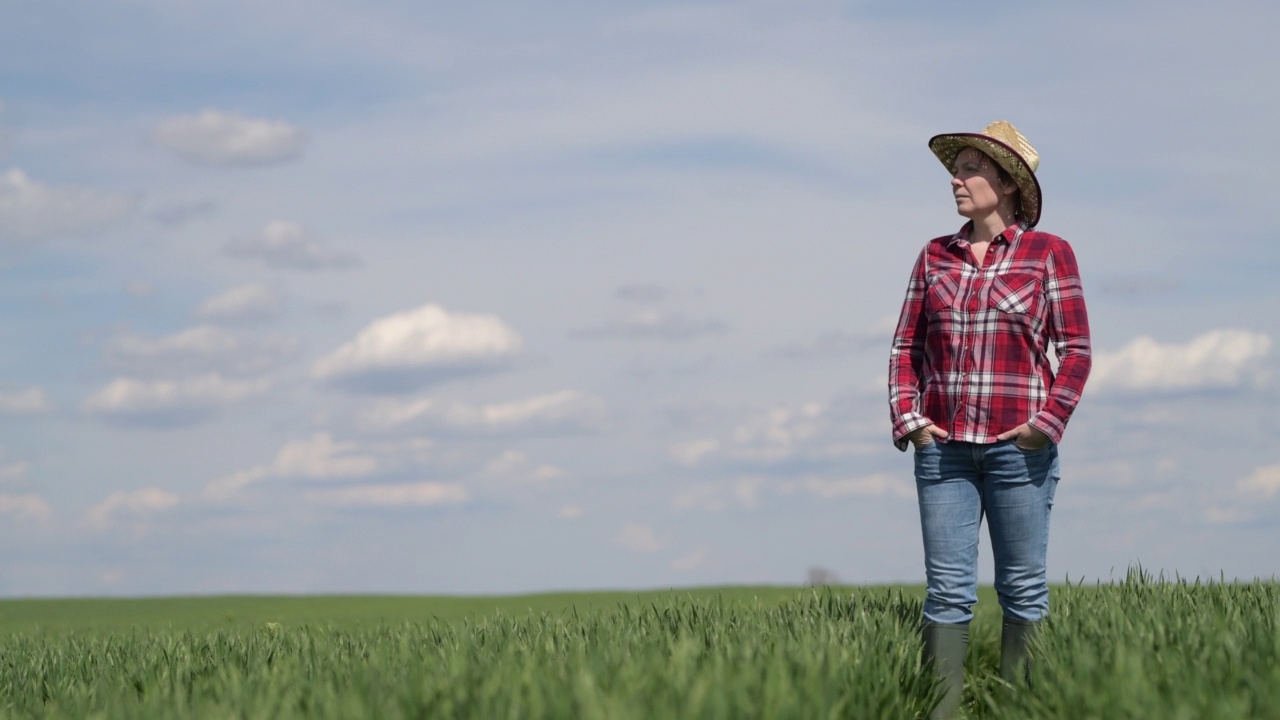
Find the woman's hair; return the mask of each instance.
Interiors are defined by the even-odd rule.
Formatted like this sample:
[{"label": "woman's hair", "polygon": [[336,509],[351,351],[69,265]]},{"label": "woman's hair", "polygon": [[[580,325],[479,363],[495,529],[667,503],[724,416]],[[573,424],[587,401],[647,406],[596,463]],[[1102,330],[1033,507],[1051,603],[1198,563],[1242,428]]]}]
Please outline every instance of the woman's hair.
[{"label": "woman's hair", "polygon": [[1010,174],[998,163],[992,159],[988,158],[991,163],[994,167],[1002,184],[1012,186],[1018,189],[1010,196],[1012,200],[1015,218],[1019,220],[1024,220],[1022,209],[1021,196],[1021,190]]}]

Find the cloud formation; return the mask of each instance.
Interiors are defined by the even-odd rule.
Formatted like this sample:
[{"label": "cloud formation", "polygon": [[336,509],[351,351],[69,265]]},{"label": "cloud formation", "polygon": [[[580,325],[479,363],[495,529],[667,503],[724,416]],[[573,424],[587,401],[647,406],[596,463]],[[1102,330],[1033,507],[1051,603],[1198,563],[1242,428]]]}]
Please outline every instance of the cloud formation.
[{"label": "cloud formation", "polygon": [[0,518],[9,517],[21,521],[45,522],[51,518],[52,510],[46,501],[39,495],[31,493],[17,495],[0,493]]},{"label": "cloud formation", "polygon": [[395,314],[373,321],[354,338],[314,364],[311,372],[315,379],[354,390],[370,392],[398,392],[466,375],[507,368],[521,352],[522,341],[519,335],[498,317],[491,315],[450,313],[438,305],[428,304],[416,309]]},{"label": "cloud formation", "polygon": [[1267,380],[1268,370],[1264,363],[1270,352],[1272,341],[1267,334],[1235,329],[1221,329],[1202,334],[1185,343],[1161,343],[1150,337],[1139,337],[1115,352],[1095,352],[1089,383],[1089,390],[1110,390],[1148,392],[1158,392],[1237,388],[1257,385]]},{"label": "cloud formation", "polygon": [[197,310],[197,317],[209,321],[225,323],[249,323],[266,322],[278,319],[282,309],[282,302],[276,291],[267,285],[250,283],[232,287],[204,301]]},{"label": "cloud formation", "polygon": [[134,198],[126,195],[73,186],[50,186],[31,179],[21,169],[13,168],[0,175],[0,244],[42,240],[54,237],[74,235],[99,228],[128,214],[135,205]]},{"label": "cloud formation", "polygon": [[490,434],[518,433],[551,434],[590,432],[601,428],[606,422],[605,403],[599,398],[575,391],[567,390],[511,402],[476,405],[427,397],[403,400],[391,399],[380,401],[361,414],[360,420],[363,427],[376,430],[411,429],[415,431]]},{"label": "cloud formation", "polygon": [[778,405],[752,413],[739,422],[728,434],[720,437],[707,437],[673,443],[669,448],[669,456],[680,464],[692,467],[701,467],[711,463],[749,466],[759,468],[768,467],[774,470],[803,469],[866,453],[875,448],[866,443],[866,428],[859,424],[865,406],[852,396],[841,396],[828,403],[810,402],[797,405]]},{"label": "cloud formation", "polygon": [[563,469],[548,463],[537,464],[531,461],[525,453],[513,450],[507,450],[486,464],[481,474],[483,479],[496,482],[505,488],[538,487],[546,488],[552,483],[563,479],[566,475]]},{"label": "cloud formation", "polygon": [[36,387],[32,387],[18,391],[0,392],[0,413],[14,415],[32,415],[45,413],[53,410],[53,405],[46,396],[42,388]]},{"label": "cloud formation", "polygon": [[260,465],[211,481],[204,490],[204,497],[216,500],[230,499],[250,484],[271,478],[280,479],[330,480],[363,478],[377,473],[381,465],[376,457],[366,452],[358,444],[347,442],[335,442],[330,433],[320,432],[307,439],[288,442],[279,451],[271,463]]},{"label": "cloud formation", "polygon": [[230,257],[262,260],[268,268],[308,271],[316,271],[328,269],[348,269],[357,267],[362,263],[354,253],[332,250],[311,239],[306,229],[294,221],[278,220],[267,223],[259,235],[246,239],[236,239],[229,242],[223,248],[224,253]]},{"label": "cloud formation", "polygon": [[208,419],[218,411],[264,394],[271,387],[267,380],[242,381],[226,379],[216,373],[176,380],[143,380],[126,377],[117,378],[88,398],[82,405],[83,412],[102,419],[142,425],[163,426],[182,426]]},{"label": "cloud formation", "polygon": [[198,374],[209,372],[238,375],[252,375],[266,372],[296,357],[299,347],[297,339],[275,337],[247,339],[223,328],[204,324],[168,335],[150,337],[122,331],[105,344],[106,357],[112,365],[136,374],[169,376]]},{"label": "cloud formation", "polygon": [[87,512],[85,518],[89,525],[97,529],[105,529],[113,525],[120,515],[136,517],[169,509],[177,505],[180,500],[179,495],[157,488],[145,488],[139,490],[114,492]]},{"label": "cloud formation", "polygon": [[20,461],[0,466],[0,482],[8,482],[25,478],[29,470],[31,465],[29,461]]},{"label": "cloud formation", "polygon": [[307,440],[291,442],[282,447],[270,469],[270,474],[279,477],[294,477],[312,479],[354,478],[368,476],[378,469],[377,458],[357,451],[359,447],[353,443],[335,443],[329,433],[321,432]]},{"label": "cloud formation", "polygon": [[630,552],[641,554],[647,554],[655,552],[661,548],[663,544],[650,526],[636,523],[631,523],[622,527],[615,537],[615,542]]},{"label": "cloud formation", "polygon": [[170,118],[158,124],[150,136],[154,144],[194,163],[218,166],[257,166],[291,161],[301,156],[306,146],[306,135],[301,129],[282,121],[248,118],[236,114],[207,109],[195,115]]},{"label": "cloud formation", "polygon": [[306,494],[307,500],[318,504],[350,508],[388,508],[421,507],[461,504],[469,500],[469,494],[465,488],[457,484],[432,482],[364,485],[314,491]]},{"label": "cloud formation", "polygon": [[1269,498],[1273,497],[1280,492],[1280,463],[1257,468],[1251,475],[1237,482],[1236,489],[1242,494],[1258,496]]}]

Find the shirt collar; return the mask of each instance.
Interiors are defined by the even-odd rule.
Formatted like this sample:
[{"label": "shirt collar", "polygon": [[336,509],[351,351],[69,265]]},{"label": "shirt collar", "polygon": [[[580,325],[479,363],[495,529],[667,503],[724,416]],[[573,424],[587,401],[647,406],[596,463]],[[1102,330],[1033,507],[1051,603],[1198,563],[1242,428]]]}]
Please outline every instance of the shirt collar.
[{"label": "shirt collar", "polygon": [[[993,239],[993,242],[997,242],[1003,239],[1007,244],[1012,245],[1020,238],[1027,228],[1023,222],[1019,221],[1005,229]],[[948,248],[962,242],[967,244],[969,235],[971,231],[973,223],[970,221],[965,223],[959,231],[954,235],[948,243]]]}]

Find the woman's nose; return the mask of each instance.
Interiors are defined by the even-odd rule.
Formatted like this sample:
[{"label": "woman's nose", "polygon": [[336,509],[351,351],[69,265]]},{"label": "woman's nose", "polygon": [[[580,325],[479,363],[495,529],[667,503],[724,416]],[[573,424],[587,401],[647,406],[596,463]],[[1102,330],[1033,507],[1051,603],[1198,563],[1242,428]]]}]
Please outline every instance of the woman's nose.
[{"label": "woman's nose", "polygon": [[959,187],[963,185],[963,181],[958,177],[953,176],[951,179],[951,185],[954,187]]}]

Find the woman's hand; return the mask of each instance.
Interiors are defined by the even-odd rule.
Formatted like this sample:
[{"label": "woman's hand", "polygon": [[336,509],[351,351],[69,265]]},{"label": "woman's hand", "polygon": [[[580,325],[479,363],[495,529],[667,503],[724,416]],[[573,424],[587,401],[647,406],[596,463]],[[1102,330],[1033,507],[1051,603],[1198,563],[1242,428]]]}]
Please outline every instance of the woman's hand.
[{"label": "woman's hand", "polygon": [[906,437],[912,444],[918,448],[925,447],[934,442],[936,438],[946,438],[950,433],[932,424],[917,429],[909,433]]},{"label": "woman's hand", "polygon": [[1011,430],[998,435],[997,439],[1002,441],[1012,439],[1021,448],[1027,450],[1040,450],[1050,442],[1050,438],[1044,433],[1025,422]]}]

